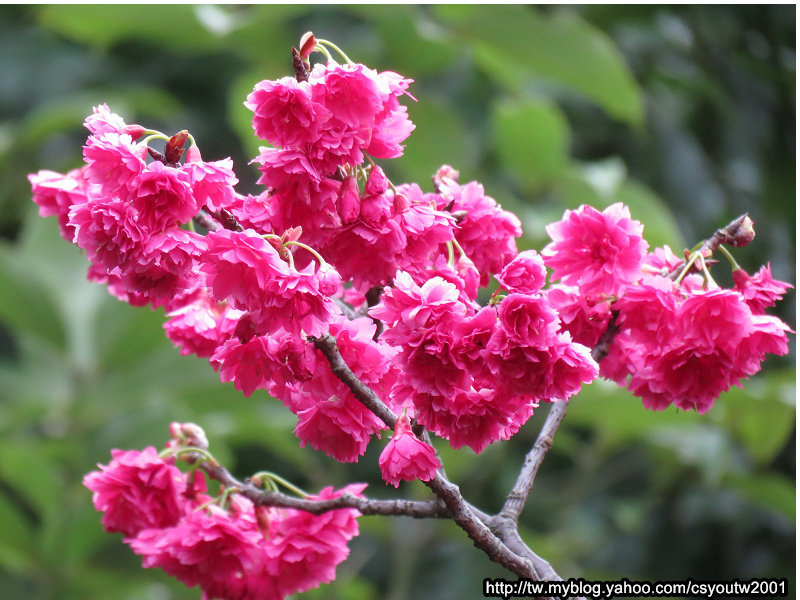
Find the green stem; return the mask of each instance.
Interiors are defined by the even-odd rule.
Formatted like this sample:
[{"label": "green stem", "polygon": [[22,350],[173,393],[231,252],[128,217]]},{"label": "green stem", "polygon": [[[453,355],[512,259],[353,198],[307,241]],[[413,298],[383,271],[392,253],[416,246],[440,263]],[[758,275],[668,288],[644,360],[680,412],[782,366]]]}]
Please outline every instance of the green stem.
[{"label": "green stem", "polygon": [[299,241],[289,240],[282,245],[286,246],[293,245],[303,248],[309,252],[319,260],[320,266],[326,265],[327,263],[317,251],[305,244]]},{"label": "green stem", "polygon": [[173,455],[177,458],[186,453],[194,453],[199,454],[211,465],[215,466],[219,464],[213,456],[206,450],[194,447],[186,447],[175,450],[168,448],[159,453],[159,457],[163,458],[170,455]]},{"label": "green stem", "polygon": [[448,265],[455,270],[455,260],[453,242],[449,240],[446,244],[448,252]]},{"label": "green stem", "polygon": [[740,270],[741,268],[740,266],[732,255],[727,249],[724,245],[720,245],[718,248],[726,257],[731,265],[732,271]]},{"label": "green stem", "polygon": [[453,239],[452,242],[454,246],[459,252],[462,257],[464,257],[468,258],[467,254],[466,253],[457,241],[457,240]]},{"label": "green stem", "polygon": [[678,285],[697,259],[698,258],[702,258],[698,252],[694,252],[687,258],[687,263],[679,275],[675,280]]},{"label": "green stem", "polygon": [[151,140],[156,139],[160,139],[168,142],[170,138],[164,134],[159,132],[155,132],[143,139],[141,143],[148,145]]},{"label": "green stem", "polygon": [[309,496],[309,494],[280,476],[270,471],[260,471],[252,477],[266,478],[269,482],[270,481],[279,483],[297,495],[305,498]]},{"label": "green stem", "polygon": [[711,275],[706,263],[702,257],[700,258],[704,276],[705,274],[707,287],[712,283],[715,287],[719,287],[718,285]]},{"label": "green stem", "polygon": [[331,55],[325,47],[321,44],[321,40],[317,40],[317,45],[315,46],[315,50],[320,52],[325,55],[325,56],[327,60],[326,62],[335,62],[332,57]]},{"label": "green stem", "polygon": [[320,45],[326,45],[337,52],[348,64],[355,64],[337,45],[327,40],[319,39],[317,41],[317,47],[319,48]]}]

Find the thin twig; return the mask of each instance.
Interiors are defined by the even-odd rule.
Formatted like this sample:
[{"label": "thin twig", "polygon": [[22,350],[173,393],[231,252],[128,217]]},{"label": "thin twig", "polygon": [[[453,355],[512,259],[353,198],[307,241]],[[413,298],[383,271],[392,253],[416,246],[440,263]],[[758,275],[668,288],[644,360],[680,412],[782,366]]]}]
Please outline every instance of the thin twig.
[{"label": "thin twig", "polygon": [[261,489],[251,483],[237,479],[224,467],[203,461],[198,464],[210,477],[220,482],[227,488],[233,488],[257,505],[299,509],[314,514],[319,514],[343,508],[357,509],[362,515],[405,516],[416,518],[451,518],[449,510],[437,501],[414,501],[402,499],[394,500],[379,500],[360,497],[347,493],[335,498],[324,500],[312,500],[288,495],[279,492]]},{"label": "thin twig", "polygon": [[[503,507],[498,515],[516,524],[524,507],[536,476],[545,456],[552,446],[555,433],[566,415],[567,407],[567,402],[557,402],[552,405],[545,422],[532,448],[526,456],[516,482],[507,497]],[[616,313],[612,313],[612,317],[606,329],[592,350],[592,357],[598,363],[608,354],[611,343],[618,332],[618,327],[616,323]]]}]

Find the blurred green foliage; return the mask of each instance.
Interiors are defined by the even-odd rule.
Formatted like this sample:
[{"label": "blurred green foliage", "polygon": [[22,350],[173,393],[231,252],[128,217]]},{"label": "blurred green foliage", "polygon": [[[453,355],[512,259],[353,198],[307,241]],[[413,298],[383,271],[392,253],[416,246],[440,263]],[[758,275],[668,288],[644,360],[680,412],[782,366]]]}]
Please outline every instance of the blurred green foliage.
[{"label": "blurred green foliage", "polygon": [[[409,112],[417,126],[403,159],[384,163],[393,180],[426,182],[442,162],[460,168],[462,182],[479,179],[489,194],[522,217],[526,234],[519,246],[542,248],[545,224],[584,202],[600,206],[623,200],[644,224],[650,245],[670,244],[677,252],[748,210],[759,233],[754,244],[735,255],[750,270],[769,260],[776,278],[793,281],[795,237],[795,9],[791,6],[334,6],[53,5],[0,7],[0,337],[0,598],[58,600],[199,598],[199,594],[155,571],[145,571],[118,538],[104,533],[80,478],[113,449],[164,444],[170,420],[195,421],[207,429],[214,453],[241,476],[267,467],[311,490],[357,480],[370,482],[371,496],[394,497],[378,478],[376,441],[358,465],[342,465],[296,443],[292,415],[261,394],[246,400],[200,361],[178,355],[160,331],[164,313],[125,306],[85,279],[86,259],[58,236],[54,221],[37,219],[25,175],[43,168],[62,171],[79,166],[83,117],[104,101],[128,120],[170,132],[188,128],[208,159],[233,156],[243,191],[254,191],[255,172],[246,162],[258,151],[243,98],[258,80],[291,74],[290,48],[307,29],[338,43],[356,60],[415,78]],[[623,389],[598,381],[575,398],[522,517],[522,535],[564,577],[649,579],[789,577],[795,587],[795,373],[792,358],[771,361],[759,376],[724,395],[709,414],[647,411]],[[306,598],[479,598],[483,577],[510,577],[478,552],[452,523],[362,517],[362,532],[334,584],[306,594]],[[441,448],[449,474],[472,502],[488,511],[498,510],[547,412],[542,408],[514,439],[478,455]],[[782,318],[794,325],[794,294],[779,307]],[[427,498],[425,487],[400,488],[409,497]]]}]

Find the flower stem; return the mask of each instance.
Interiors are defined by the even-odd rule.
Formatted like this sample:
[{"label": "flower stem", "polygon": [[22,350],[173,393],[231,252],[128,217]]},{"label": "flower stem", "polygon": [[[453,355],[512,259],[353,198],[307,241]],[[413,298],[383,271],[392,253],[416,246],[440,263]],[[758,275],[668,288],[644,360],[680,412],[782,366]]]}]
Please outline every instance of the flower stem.
[{"label": "flower stem", "polygon": [[321,44],[322,40],[317,40],[317,45],[315,46],[315,50],[320,52],[326,56],[326,62],[335,62],[332,57],[328,50]]},{"label": "flower stem", "polygon": [[283,246],[295,245],[305,249],[318,259],[320,266],[326,265],[327,263],[321,255],[316,251],[312,248],[305,244],[301,242],[293,240],[289,240],[284,243]]},{"label": "flower stem", "polygon": [[[355,64],[337,45],[327,40],[321,39],[317,39],[317,48],[320,48],[320,45],[326,45],[335,51],[349,64]],[[329,53],[328,55],[329,59],[330,57]]]},{"label": "flower stem", "polygon": [[305,498],[309,496],[309,494],[280,476],[271,471],[260,471],[253,476],[253,478],[266,478],[267,482],[277,482],[297,495]]},{"label": "flower stem", "polygon": [[722,244],[718,248],[725,256],[728,260],[731,265],[732,271],[736,271],[741,269],[740,265],[737,262],[731,253]]},{"label": "flower stem", "polygon": [[683,269],[675,280],[676,283],[679,284],[697,259],[702,258],[699,252],[695,251],[687,258],[686,264]]}]

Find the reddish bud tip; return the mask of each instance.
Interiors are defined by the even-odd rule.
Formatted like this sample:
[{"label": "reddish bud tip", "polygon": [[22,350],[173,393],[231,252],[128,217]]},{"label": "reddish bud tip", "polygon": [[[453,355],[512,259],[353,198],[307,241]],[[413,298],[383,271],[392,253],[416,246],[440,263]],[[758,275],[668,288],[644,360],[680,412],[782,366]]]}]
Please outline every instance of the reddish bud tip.
[{"label": "reddish bud tip", "polygon": [[124,133],[130,135],[133,141],[137,140],[145,133],[145,128],[139,125],[134,124],[132,125],[127,125],[124,130]]},{"label": "reddish bud tip", "polygon": [[317,41],[313,33],[309,31],[307,32],[301,37],[299,46],[300,48],[298,53],[303,60],[307,60],[310,55],[314,50],[317,44]]},{"label": "reddish bud tip", "polygon": [[746,246],[752,242],[755,236],[754,226],[753,222],[748,215],[744,215],[741,219],[739,225],[733,233],[730,243],[732,246],[739,247]]},{"label": "reddish bud tip", "polygon": [[171,137],[166,145],[164,154],[166,159],[169,163],[178,163],[183,152],[183,147],[188,137],[188,130],[182,130]]}]

